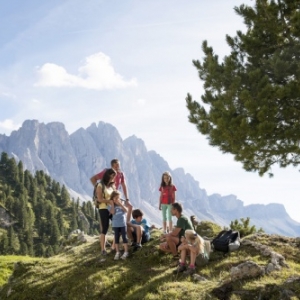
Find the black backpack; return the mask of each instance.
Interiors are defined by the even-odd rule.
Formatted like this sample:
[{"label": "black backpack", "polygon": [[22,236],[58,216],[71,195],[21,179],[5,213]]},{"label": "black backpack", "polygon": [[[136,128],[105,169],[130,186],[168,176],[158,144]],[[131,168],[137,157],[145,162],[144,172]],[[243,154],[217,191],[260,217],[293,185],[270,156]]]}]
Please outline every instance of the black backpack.
[{"label": "black backpack", "polygon": [[212,246],[214,250],[223,252],[225,253],[237,250],[239,248],[240,244],[240,236],[239,231],[227,230],[222,230],[211,242]]}]

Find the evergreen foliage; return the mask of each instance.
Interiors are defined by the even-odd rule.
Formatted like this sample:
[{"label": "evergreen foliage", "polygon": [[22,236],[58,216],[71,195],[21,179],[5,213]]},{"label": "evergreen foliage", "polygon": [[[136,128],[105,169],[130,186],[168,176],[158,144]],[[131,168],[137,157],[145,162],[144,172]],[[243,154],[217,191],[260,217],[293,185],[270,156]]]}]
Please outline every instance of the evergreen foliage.
[{"label": "evergreen foliage", "polygon": [[38,171],[33,175],[27,170],[23,171],[23,165],[21,161],[17,164],[14,158],[9,158],[7,154],[2,152],[0,162],[0,209],[3,209],[9,217],[9,225],[0,229],[0,254],[5,255],[5,254],[39,256],[48,257],[58,253],[61,245],[73,229],[79,229],[88,234],[94,235],[98,233],[99,223],[98,215],[95,215],[93,204],[90,201],[80,204],[80,199],[72,200],[65,186],[62,186],[42,171]]},{"label": "evergreen foliage", "polygon": [[226,36],[226,40],[232,52],[220,62],[218,57],[205,40],[202,45],[204,56],[203,61],[194,60],[193,64],[197,68],[200,79],[204,82],[204,93],[201,98],[203,105],[193,100],[191,94],[187,95],[186,101],[189,112],[189,121],[194,124],[200,132],[208,137],[210,145],[217,147],[224,153],[231,153],[237,161],[242,163],[245,170],[258,172],[261,176],[267,172],[271,172],[271,168],[275,163],[284,168],[289,165],[297,166],[300,162],[300,19],[299,1],[283,0],[256,0],[253,7],[243,5],[234,8],[236,13],[243,18],[247,29],[245,33],[238,30],[235,37]]},{"label": "evergreen foliage", "polygon": [[237,231],[239,231],[240,235],[241,238],[251,234],[258,233],[256,232],[262,233],[265,231],[261,228],[258,230],[257,230],[255,225],[251,226],[250,225],[250,219],[248,216],[245,220],[245,218],[240,218],[240,223],[237,219],[233,221],[231,221],[230,226],[231,229]]}]

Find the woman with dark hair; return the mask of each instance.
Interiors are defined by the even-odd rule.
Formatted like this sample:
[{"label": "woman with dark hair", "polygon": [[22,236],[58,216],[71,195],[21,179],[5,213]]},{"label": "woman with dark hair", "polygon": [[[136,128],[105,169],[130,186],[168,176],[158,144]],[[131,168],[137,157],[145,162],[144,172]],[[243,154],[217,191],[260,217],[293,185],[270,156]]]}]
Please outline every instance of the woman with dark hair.
[{"label": "woman with dark hair", "polygon": [[[170,173],[170,172],[165,171],[162,175],[161,184],[159,189],[160,193],[159,204],[159,210],[162,210],[163,228],[164,235],[165,233],[171,232],[173,228],[172,226],[171,203],[172,205],[175,201],[175,194],[176,190],[177,190],[175,186],[172,182],[172,177]],[[169,224],[169,231],[167,231],[167,219]]]},{"label": "woman with dark hair", "polygon": [[110,204],[110,196],[115,189],[115,181],[116,171],[111,168],[106,170],[101,181],[100,180],[100,184],[97,185],[96,193],[97,197],[97,202],[99,203],[100,225],[100,242],[101,252],[102,256],[107,254],[106,249],[106,236],[109,226],[109,211],[107,208],[108,204]]}]

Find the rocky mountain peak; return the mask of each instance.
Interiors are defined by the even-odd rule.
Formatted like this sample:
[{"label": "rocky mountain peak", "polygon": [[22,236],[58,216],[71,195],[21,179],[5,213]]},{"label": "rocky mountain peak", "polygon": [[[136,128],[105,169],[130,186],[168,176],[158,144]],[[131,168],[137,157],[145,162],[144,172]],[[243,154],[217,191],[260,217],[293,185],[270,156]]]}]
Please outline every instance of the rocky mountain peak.
[{"label": "rocky mountain peak", "polygon": [[111,159],[116,158],[120,159],[122,169],[126,176],[130,199],[134,206],[143,209],[145,214],[152,222],[161,226],[161,214],[158,210],[159,189],[162,173],[169,170],[173,177],[173,181],[177,188],[176,199],[184,204],[184,212],[188,215],[195,214],[199,220],[211,220],[223,226],[228,226],[232,220],[250,216],[254,222],[271,233],[281,233],[293,235],[300,234],[300,224],[292,220],[287,214],[283,206],[277,204],[244,206],[243,202],[234,195],[223,196],[218,194],[208,195],[205,190],[200,188],[200,183],[194,179],[192,175],[185,173],[184,168],[171,169],[167,161],[153,150],[148,151],[143,140],[133,135],[123,140],[116,128],[112,125],[101,121],[97,124],[93,123],[86,129],[80,128],[69,136],[63,123],[53,122],[47,124],[41,123],[36,120],[26,120],[18,130],[12,132],[10,136],[0,135],[0,151],[7,152],[9,156],[13,156],[18,160],[22,160],[24,167],[33,173],[37,170],[42,170],[61,183],[65,185],[83,200],[91,199],[93,187],[90,182],[90,177],[95,174],[110,166]]}]

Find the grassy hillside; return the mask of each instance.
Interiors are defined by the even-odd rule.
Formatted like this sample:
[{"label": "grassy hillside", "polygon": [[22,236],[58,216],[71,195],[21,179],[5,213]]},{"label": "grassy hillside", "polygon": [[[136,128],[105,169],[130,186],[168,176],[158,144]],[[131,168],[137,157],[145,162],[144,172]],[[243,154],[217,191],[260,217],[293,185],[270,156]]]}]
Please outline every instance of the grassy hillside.
[{"label": "grassy hillside", "polygon": [[[245,237],[239,250],[226,256],[218,252],[211,253],[211,259],[207,266],[197,269],[197,274],[201,275],[202,281],[179,274],[173,274],[176,264],[169,255],[162,253],[158,250],[160,231],[154,230],[152,240],[139,251],[131,254],[127,261],[114,261],[114,253],[109,253],[107,257],[100,256],[99,241],[97,237],[89,237],[86,243],[78,245],[75,238],[74,242],[64,246],[60,254],[49,258],[12,257],[8,256],[0,257],[1,264],[0,299],[81,299],[149,299],[233,299],[269,299],[300,299],[300,246],[297,239],[259,234]],[[230,275],[231,268],[250,260],[261,266],[266,266],[271,259],[266,253],[266,249],[282,254],[287,266],[263,276],[233,281]],[[254,245],[261,245],[265,251],[258,250]]]}]

